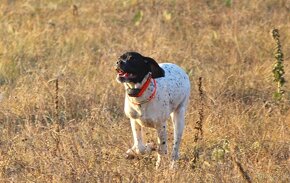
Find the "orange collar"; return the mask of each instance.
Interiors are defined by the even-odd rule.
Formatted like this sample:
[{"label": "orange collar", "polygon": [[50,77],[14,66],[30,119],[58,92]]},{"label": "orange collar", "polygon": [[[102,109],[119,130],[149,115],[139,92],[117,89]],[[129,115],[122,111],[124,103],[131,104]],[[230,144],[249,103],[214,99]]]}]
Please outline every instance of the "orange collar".
[{"label": "orange collar", "polygon": [[149,97],[149,98],[143,101],[139,102],[132,102],[134,101],[130,100],[130,96],[129,98],[130,102],[135,105],[140,105],[148,102],[152,100],[155,96],[157,87],[156,80],[151,77],[151,75],[150,75],[145,83],[141,88],[140,92],[138,93],[136,97],[140,97],[145,91],[148,87],[151,81],[151,79],[153,79],[154,85],[154,89],[152,93]]}]

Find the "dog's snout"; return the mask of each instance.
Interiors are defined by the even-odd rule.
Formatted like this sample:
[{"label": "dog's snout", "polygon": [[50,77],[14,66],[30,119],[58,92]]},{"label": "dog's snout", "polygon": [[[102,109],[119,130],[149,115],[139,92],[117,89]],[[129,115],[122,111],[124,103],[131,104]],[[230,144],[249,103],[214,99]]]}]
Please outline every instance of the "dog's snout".
[{"label": "dog's snout", "polygon": [[120,60],[116,62],[117,63],[115,64],[121,66],[119,65],[123,64],[124,61]]}]

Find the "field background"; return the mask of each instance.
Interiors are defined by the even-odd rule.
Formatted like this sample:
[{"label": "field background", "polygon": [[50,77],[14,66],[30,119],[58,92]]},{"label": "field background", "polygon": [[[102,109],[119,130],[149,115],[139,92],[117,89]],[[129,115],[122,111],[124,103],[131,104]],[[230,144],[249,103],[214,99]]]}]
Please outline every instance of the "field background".
[{"label": "field background", "polygon": [[[290,101],[290,88],[288,82],[285,86],[284,100],[278,104],[272,97],[276,88],[271,71],[275,62],[274,53],[275,44],[269,32],[274,26],[280,30],[280,38],[285,57],[285,79],[290,82],[290,0],[170,0],[166,1],[148,0],[143,1],[133,0],[51,0],[47,1],[35,0],[2,0],[0,7],[0,182],[244,182],[248,181],[257,182],[290,182]],[[171,172],[165,167],[155,171],[156,154],[143,156],[133,160],[126,160],[123,154],[133,144],[129,121],[123,114],[124,88],[115,81],[114,64],[122,52],[133,50],[154,58],[159,62],[173,62],[185,69],[190,76],[192,87],[191,99],[186,118],[186,128],[181,147],[181,157],[178,170]],[[204,102],[203,137],[198,143],[194,143],[195,124],[199,117],[198,112],[201,106],[197,83],[199,76],[203,77]],[[155,130],[147,129],[145,135],[146,141],[156,141]],[[169,128],[169,140],[172,141],[172,128]],[[56,109],[56,96],[58,96],[58,109]]]}]

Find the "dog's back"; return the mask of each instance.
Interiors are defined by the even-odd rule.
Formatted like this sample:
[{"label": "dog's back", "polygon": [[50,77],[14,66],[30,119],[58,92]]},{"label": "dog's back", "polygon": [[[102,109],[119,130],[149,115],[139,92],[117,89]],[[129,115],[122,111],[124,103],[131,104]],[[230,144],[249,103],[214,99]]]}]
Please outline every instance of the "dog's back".
[{"label": "dog's back", "polygon": [[163,100],[168,100],[168,104],[171,108],[170,111],[174,111],[180,105],[185,105],[186,107],[189,98],[190,92],[190,83],[188,75],[187,75],[183,69],[176,65],[171,63],[163,63],[159,65],[161,66],[160,67],[164,69],[165,73],[165,77],[159,78],[157,79],[158,89],[159,93],[160,91],[160,95],[168,95],[165,97],[161,97],[165,99]]}]

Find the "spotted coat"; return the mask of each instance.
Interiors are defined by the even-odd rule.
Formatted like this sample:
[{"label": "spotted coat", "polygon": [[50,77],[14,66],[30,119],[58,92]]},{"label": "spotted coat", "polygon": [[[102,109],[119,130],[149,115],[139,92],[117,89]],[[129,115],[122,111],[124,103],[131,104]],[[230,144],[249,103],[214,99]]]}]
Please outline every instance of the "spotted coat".
[{"label": "spotted coat", "polygon": [[[149,127],[157,129],[158,139],[158,150],[157,148],[158,156],[156,165],[157,169],[160,165],[162,157],[167,155],[167,124],[166,122],[170,116],[172,118],[174,130],[174,135],[173,150],[171,156],[171,167],[174,167],[179,156],[179,148],[185,123],[185,112],[189,100],[190,90],[190,83],[188,75],[177,65],[169,63],[163,63],[158,65],[165,71],[165,77],[161,77],[156,79],[157,88],[155,97],[149,102],[139,105],[134,104],[132,103],[146,100],[152,93],[154,89],[154,84],[152,80],[144,94],[140,97],[130,97],[126,94],[125,101],[125,113],[130,119],[133,135],[134,143],[133,147],[127,151],[127,155],[139,154],[143,154],[152,150],[152,145],[148,144],[143,145],[142,136],[142,127]],[[141,86],[147,79],[148,75],[143,79],[142,83],[135,84]],[[125,88],[129,87],[125,83]],[[132,87],[138,87],[137,85]]]}]

